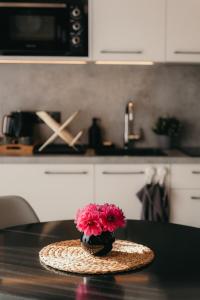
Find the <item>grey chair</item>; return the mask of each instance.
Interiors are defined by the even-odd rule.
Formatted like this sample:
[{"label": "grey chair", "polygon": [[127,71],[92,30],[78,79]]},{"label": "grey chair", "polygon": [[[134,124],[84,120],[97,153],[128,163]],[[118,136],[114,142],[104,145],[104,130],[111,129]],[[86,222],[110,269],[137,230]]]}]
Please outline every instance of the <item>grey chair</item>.
[{"label": "grey chair", "polygon": [[39,219],[33,209],[27,201],[21,197],[17,196],[0,196],[0,229],[2,229],[13,226],[39,222]]}]

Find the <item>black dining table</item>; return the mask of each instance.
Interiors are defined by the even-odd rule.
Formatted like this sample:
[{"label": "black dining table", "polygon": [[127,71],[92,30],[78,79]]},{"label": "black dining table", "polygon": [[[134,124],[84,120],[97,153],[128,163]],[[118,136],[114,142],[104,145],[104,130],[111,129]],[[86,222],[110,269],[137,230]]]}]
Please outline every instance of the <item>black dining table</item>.
[{"label": "black dining table", "polygon": [[105,275],[83,275],[61,272],[46,268],[40,263],[38,253],[45,246],[51,243],[64,240],[79,239],[81,234],[77,231],[73,221],[61,221],[32,224],[14,227],[0,231],[0,299],[12,299],[16,300],[21,299],[74,299],[78,300],[131,299],[146,299],[151,300],[164,299],[191,299],[200,300],[200,229],[180,225],[142,221],[128,220],[125,228],[121,229],[116,232],[116,238],[128,240],[148,246],[155,252],[155,259],[150,265],[138,270],[115,274]]}]

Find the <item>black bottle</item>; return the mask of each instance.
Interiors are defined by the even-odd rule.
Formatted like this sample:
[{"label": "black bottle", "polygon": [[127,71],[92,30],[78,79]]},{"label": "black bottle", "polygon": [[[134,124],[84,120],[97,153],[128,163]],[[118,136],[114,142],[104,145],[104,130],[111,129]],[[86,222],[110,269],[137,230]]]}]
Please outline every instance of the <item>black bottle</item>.
[{"label": "black bottle", "polygon": [[102,145],[102,138],[101,129],[99,125],[98,124],[99,119],[95,118],[92,119],[92,124],[90,128],[89,129],[88,136],[89,134],[89,147],[95,149],[100,148]]}]

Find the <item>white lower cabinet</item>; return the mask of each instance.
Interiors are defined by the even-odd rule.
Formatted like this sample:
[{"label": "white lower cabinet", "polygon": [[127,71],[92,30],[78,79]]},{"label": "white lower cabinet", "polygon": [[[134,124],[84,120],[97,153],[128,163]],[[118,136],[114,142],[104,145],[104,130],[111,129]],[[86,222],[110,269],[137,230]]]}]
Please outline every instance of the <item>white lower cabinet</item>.
[{"label": "white lower cabinet", "polygon": [[191,226],[200,227],[200,189],[172,189],[170,194],[171,212],[171,222],[173,223]]},{"label": "white lower cabinet", "polygon": [[196,164],[174,164],[170,165],[142,164],[47,164],[0,164],[0,195],[18,195],[24,197],[31,205],[38,215],[41,221],[59,220],[74,219],[77,210],[87,204],[94,202],[102,204],[107,202],[117,204],[124,212],[127,219],[140,219],[142,206],[136,194],[146,184],[146,172],[149,168],[153,168],[157,173],[158,169],[163,167],[167,168],[168,174],[166,182],[169,189],[169,197],[171,209],[171,213],[170,222],[179,224],[200,227],[200,165]]},{"label": "white lower cabinet", "polygon": [[171,188],[176,189],[200,189],[200,165],[198,164],[187,164],[183,165],[175,164],[171,166]]},{"label": "white lower cabinet", "polygon": [[0,165],[0,195],[18,195],[24,197],[31,205],[38,215],[40,221],[74,219],[77,209],[93,201],[93,193],[94,195],[93,186],[93,165],[60,165],[51,164],[53,165],[35,164],[19,164],[11,165]]},{"label": "white lower cabinet", "polygon": [[146,177],[145,173],[148,168],[152,167],[156,168],[161,167],[161,165],[157,166],[153,165],[140,164],[136,165],[121,164],[117,165],[97,165],[95,168],[95,201],[98,203],[113,203],[117,205],[122,208],[125,214],[126,218],[131,219],[140,219],[142,206],[136,194],[146,183]]},{"label": "white lower cabinet", "polygon": [[171,222],[174,223],[191,226],[200,227],[200,164],[173,164],[171,168],[171,172],[170,176],[171,180],[170,186],[171,186],[170,200],[171,208]]}]

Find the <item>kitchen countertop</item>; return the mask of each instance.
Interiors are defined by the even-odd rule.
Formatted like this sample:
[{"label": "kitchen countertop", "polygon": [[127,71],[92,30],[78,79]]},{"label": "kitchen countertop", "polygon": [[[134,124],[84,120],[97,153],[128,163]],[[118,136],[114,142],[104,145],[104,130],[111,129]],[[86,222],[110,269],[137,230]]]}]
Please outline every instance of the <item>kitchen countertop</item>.
[{"label": "kitchen countertop", "polygon": [[177,151],[168,151],[166,156],[154,156],[150,157],[144,156],[97,156],[89,152],[84,155],[44,155],[22,156],[0,156],[0,164],[147,164],[151,163],[160,164],[200,164],[200,157],[190,157],[176,150]]}]

